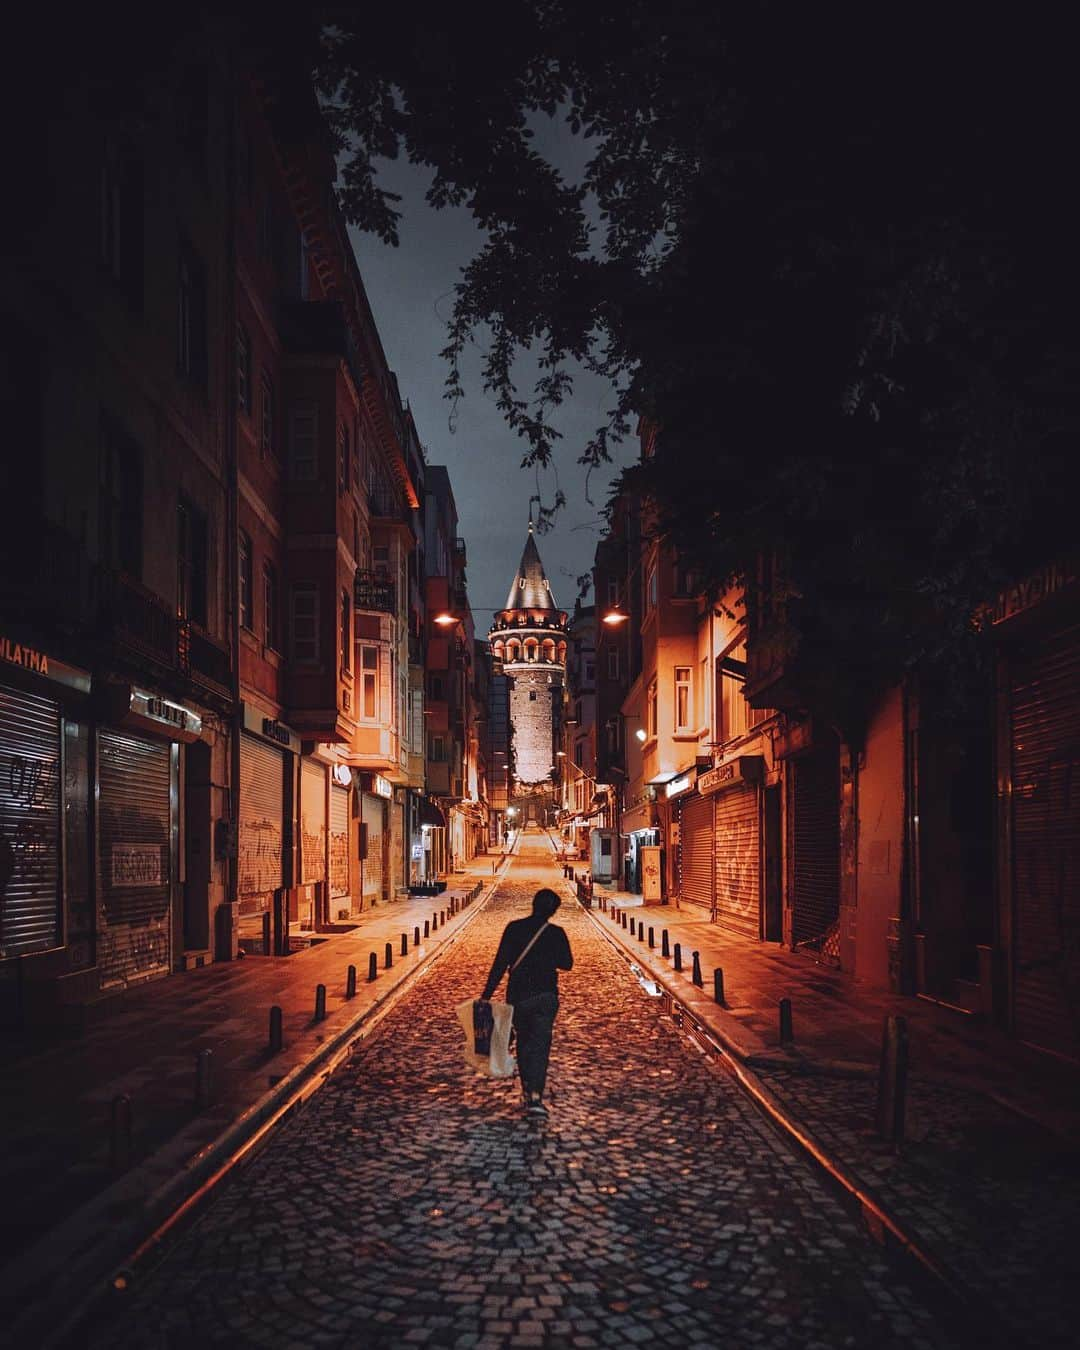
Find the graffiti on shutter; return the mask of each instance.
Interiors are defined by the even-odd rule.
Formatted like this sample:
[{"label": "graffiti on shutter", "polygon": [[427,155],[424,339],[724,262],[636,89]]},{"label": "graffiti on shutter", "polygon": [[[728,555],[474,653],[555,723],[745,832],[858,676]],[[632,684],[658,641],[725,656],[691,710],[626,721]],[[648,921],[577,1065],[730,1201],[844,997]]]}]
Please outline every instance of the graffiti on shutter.
[{"label": "graffiti on shutter", "polygon": [[302,763],[301,779],[301,883],[309,883],[323,881],[326,875],[326,770],[325,765],[305,759]]},{"label": "graffiti on shutter", "polygon": [[756,940],[760,935],[760,835],[758,819],[758,792],[756,786],[744,785],[715,794],[715,811],[716,921]]},{"label": "graffiti on shutter", "polygon": [[269,907],[273,891],[282,885],[284,786],[282,752],[251,735],[243,734],[241,739],[238,872],[241,913],[256,912]]},{"label": "graffiti on shutter", "polygon": [[347,896],[349,892],[349,849],[350,793],[348,789],[333,784],[331,792],[330,835],[330,890],[333,897]]},{"label": "graffiti on shutter", "polygon": [[683,899],[702,905],[712,910],[714,897],[713,830],[713,802],[711,798],[696,796],[684,797],[680,812],[679,874],[680,894]]},{"label": "graffiti on shutter", "polygon": [[60,942],[59,909],[60,881],[60,732],[59,707],[53,701],[0,686],[0,955],[10,957],[54,947]]}]

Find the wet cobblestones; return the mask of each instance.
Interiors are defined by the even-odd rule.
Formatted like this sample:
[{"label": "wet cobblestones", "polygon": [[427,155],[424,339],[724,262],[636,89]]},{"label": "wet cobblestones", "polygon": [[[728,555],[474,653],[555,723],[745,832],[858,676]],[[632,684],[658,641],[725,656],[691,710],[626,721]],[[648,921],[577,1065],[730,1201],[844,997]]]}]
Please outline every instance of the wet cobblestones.
[{"label": "wet cobblestones", "polygon": [[526,835],[521,859],[457,946],[414,986],[367,1044],[220,1194],[157,1269],[141,1277],[126,1306],[93,1333],[98,1346],[431,1346],[497,1350],[507,1347],[739,1347],[940,1347],[951,1343],[807,1166],[777,1141],[732,1083],[709,1067],[627,974],[626,967],[577,908],[566,903],[557,918],[569,933],[576,968],[563,978],[549,1084],[550,1119],[537,1123],[522,1116],[517,1083],[483,1080],[465,1069],[453,1006],[480,991],[504,922],[525,912],[533,890],[556,876],[545,841]]}]

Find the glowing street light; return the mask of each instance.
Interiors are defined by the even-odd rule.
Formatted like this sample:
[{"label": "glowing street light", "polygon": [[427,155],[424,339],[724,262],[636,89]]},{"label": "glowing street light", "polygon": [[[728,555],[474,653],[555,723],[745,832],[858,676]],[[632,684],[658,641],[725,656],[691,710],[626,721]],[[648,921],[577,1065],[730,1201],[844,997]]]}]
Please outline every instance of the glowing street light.
[{"label": "glowing street light", "polygon": [[449,613],[443,613],[433,616],[433,622],[441,626],[448,626],[460,622],[457,617]]},{"label": "glowing street light", "polygon": [[615,626],[624,623],[630,616],[616,607],[610,610],[602,616],[602,622],[611,626]]},{"label": "glowing street light", "polygon": [[644,728],[639,728],[635,731],[635,736],[638,741],[644,743],[647,739],[647,733]]}]

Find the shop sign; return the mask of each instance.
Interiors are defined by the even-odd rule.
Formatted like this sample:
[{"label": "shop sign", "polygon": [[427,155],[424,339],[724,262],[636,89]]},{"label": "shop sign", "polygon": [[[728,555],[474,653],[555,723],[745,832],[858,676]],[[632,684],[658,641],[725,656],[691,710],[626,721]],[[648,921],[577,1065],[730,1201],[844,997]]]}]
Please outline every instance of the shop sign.
[{"label": "shop sign", "polygon": [[1080,579],[1080,569],[1074,561],[1058,561],[1027,577],[999,594],[992,616],[992,623],[999,624],[1037,605],[1049,596],[1074,584]]},{"label": "shop sign", "polygon": [[736,783],[747,782],[755,783],[760,780],[763,761],[762,756],[740,756],[703,773],[697,780],[697,787],[700,795],[707,795],[721,790]]},{"label": "shop sign", "polygon": [[245,730],[255,734],[295,754],[299,754],[301,750],[301,741],[288,726],[265,714],[263,710],[245,702],[243,706],[242,724]]},{"label": "shop sign", "polygon": [[390,780],[379,774],[370,774],[365,776],[364,790],[385,799],[392,799],[393,793],[393,786]]},{"label": "shop sign", "polygon": [[774,750],[777,758],[787,758],[810,748],[813,742],[813,724],[809,718],[796,722],[791,722],[775,737]]},{"label": "shop sign", "polygon": [[334,781],[340,786],[349,788],[352,784],[352,776],[350,768],[346,765],[340,764],[336,764],[333,769],[332,774]]},{"label": "shop sign", "polygon": [[670,799],[690,790],[693,785],[693,777],[688,773],[679,776],[669,781],[665,786],[665,796]]},{"label": "shop sign", "polygon": [[[419,842],[411,844],[411,860],[414,862],[421,862],[423,859],[423,845]],[[422,828],[430,828],[428,825]]]},{"label": "shop sign", "polygon": [[194,741],[201,735],[202,727],[201,716],[182,705],[167,699],[157,694],[132,687],[129,698],[129,711],[134,720],[151,725],[151,729],[166,728],[177,738],[188,741]]},{"label": "shop sign", "polygon": [[111,883],[113,888],[158,886],[163,884],[162,869],[162,846],[155,844],[133,844],[115,843],[111,850]]},{"label": "shop sign", "polygon": [[47,652],[10,638],[0,636],[0,660],[10,665],[72,688],[82,693],[88,693],[90,688],[90,674],[50,656]]}]

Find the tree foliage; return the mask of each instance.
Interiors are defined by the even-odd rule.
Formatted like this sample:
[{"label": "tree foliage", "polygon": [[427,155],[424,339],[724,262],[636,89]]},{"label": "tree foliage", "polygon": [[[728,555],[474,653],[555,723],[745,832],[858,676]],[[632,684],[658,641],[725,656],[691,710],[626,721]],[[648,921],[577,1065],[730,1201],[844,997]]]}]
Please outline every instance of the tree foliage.
[{"label": "tree foliage", "polygon": [[[657,452],[629,475],[655,501],[659,522],[715,589],[738,576],[759,553],[782,553],[797,622],[822,671],[822,695],[850,711],[914,661],[968,638],[973,610],[1011,574],[1071,543],[1074,528],[1067,481],[1077,430],[1077,349],[1072,312],[1076,222],[1064,140],[1072,123],[1064,35],[947,16],[783,5],[719,6],[710,14],[692,0],[593,0],[483,1],[454,9],[427,4],[332,12],[324,34],[319,83],[342,156],[341,199],[352,221],[396,240],[395,202],[378,186],[377,158],[402,154],[434,170],[430,202],[470,208],[485,239],[458,286],[447,346],[449,397],[461,397],[460,357],[473,340],[485,345],[484,381],[525,445],[525,463],[548,461],[556,442],[549,413],[572,394],[571,358],[609,377],[621,391],[615,414],[579,452],[584,463],[602,462],[640,414],[661,427]],[[542,116],[562,117],[591,147],[583,179],[575,183],[536,150],[533,129]],[[528,391],[514,383],[515,360],[525,348],[541,355],[541,379]]]}]

